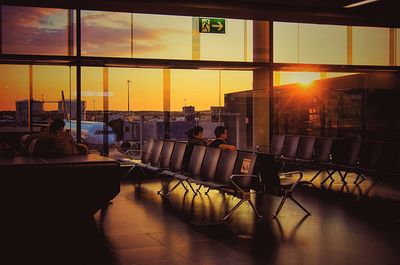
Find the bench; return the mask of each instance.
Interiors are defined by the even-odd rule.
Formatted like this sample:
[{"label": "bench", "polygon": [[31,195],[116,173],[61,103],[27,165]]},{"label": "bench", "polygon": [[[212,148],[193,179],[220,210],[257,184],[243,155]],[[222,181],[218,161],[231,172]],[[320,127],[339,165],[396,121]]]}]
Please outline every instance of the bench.
[{"label": "bench", "polygon": [[[256,158],[256,154],[251,152],[222,150],[217,148],[201,146],[194,146],[190,159],[187,171],[182,171],[164,170],[158,174],[165,178],[175,179],[179,182],[164,196],[168,197],[171,193],[178,185],[182,185],[188,193],[189,189],[185,185],[186,183],[196,196],[202,187],[207,188],[206,195],[211,190],[216,190],[239,198],[241,200],[221,219],[225,221],[247,200],[258,217],[262,217],[254,205],[250,198],[255,192],[252,188],[253,178],[258,179],[258,176],[253,174]],[[198,185],[197,189],[194,188],[194,185]]]}]

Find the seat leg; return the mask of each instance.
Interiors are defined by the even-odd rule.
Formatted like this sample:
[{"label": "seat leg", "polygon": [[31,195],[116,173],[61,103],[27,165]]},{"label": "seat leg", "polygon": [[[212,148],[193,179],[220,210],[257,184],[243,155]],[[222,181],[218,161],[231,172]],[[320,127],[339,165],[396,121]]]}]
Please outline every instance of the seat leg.
[{"label": "seat leg", "polygon": [[328,175],[321,183],[321,185],[325,183],[328,179],[332,179],[330,180],[334,181],[334,178],[333,180],[332,175],[337,171],[333,170],[332,172],[329,172],[329,170],[326,170],[328,174]]},{"label": "seat leg", "polygon": [[367,177],[361,176],[362,180],[361,178],[361,182],[360,180],[357,184],[360,184],[367,179],[365,178]]},{"label": "seat leg", "polygon": [[184,185],[183,180],[181,183],[184,189],[185,189],[185,193],[186,193],[190,190]]},{"label": "seat leg", "polygon": [[[365,180],[366,179],[362,174],[358,174],[356,180],[354,182],[355,184],[359,184]],[[360,177],[361,179],[361,180],[359,183],[358,181]]]},{"label": "seat leg", "polygon": [[175,184],[165,196],[165,197],[169,197],[169,196],[173,190],[174,190],[181,184],[182,180],[179,180],[178,183]]},{"label": "seat leg", "polygon": [[301,209],[307,213],[307,215],[311,215],[311,213],[304,208],[297,200],[292,197],[289,198],[298,205]]},{"label": "seat leg", "polygon": [[347,183],[345,179],[348,173],[346,171],[343,176],[343,174],[342,174],[340,170],[338,172],[340,176],[343,183],[346,184]]},{"label": "seat leg", "polygon": [[322,171],[323,170],[319,170],[309,182],[312,183],[315,179]]},{"label": "seat leg", "polygon": [[283,206],[287,198],[287,196],[285,195],[283,195],[280,203],[274,215],[272,216],[275,218],[276,218]]},{"label": "seat leg", "polygon": [[240,206],[245,200],[246,199],[241,199],[239,203],[237,203],[234,207],[225,217],[221,218],[222,221],[226,221]]},{"label": "seat leg", "polygon": [[[169,186],[169,185],[172,181],[172,179],[168,179],[168,180],[164,182],[164,181],[161,180],[161,186],[162,186],[160,190],[157,191],[158,196],[159,195],[162,195],[163,187],[164,189],[165,185]],[[168,182],[165,184],[163,183]]]},{"label": "seat leg", "polygon": [[255,206],[253,202],[249,199],[248,201],[252,208],[256,214],[258,218],[262,218],[263,217],[258,211]]},{"label": "seat leg", "polygon": [[202,185],[201,183],[196,191],[196,195],[199,191],[200,193],[200,190],[202,186]]},{"label": "seat leg", "polygon": [[197,193],[193,187],[190,182],[186,181],[190,188],[193,192],[196,196],[197,194]]},{"label": "seat leg", "polygon": [[360,174],[357,174],[357,176],[353,183],[356,184],[357,184],[358,181],[361,176]]},{"label": "seat leg", "polygon": [[205,193],[205,195],[209,195],[208,194],[211,189],[212,188],[208,188],[208,189]]}]

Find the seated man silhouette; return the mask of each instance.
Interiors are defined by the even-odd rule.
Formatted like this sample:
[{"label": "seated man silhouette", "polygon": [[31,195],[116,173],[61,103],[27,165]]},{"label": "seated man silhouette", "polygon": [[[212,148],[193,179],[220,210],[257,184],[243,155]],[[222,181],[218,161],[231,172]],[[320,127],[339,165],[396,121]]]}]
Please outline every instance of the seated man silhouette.
[{"label": "seated man silhouette", "polygon": [[214,131],[214,133],[216,137],[216,139],[211,142],[208,146],[222,149],[231,150],[236,150],[237,148],[235,146],[227,144],[228,133],[227,129],[223,126],[217,126]]},{"label": "seated man silhouette", "polygon": [[86,146],[82,144],[77,144],[70,133],[64,130],[65,122],[61,119],[55,119],[49,126],[48,132],[43,132],[31,135],[28,136],[25,140],[25,144],[28,145],[34,139],[50,139],[53,141],[55,149],[55,153],[68,155],[75,154],[87,154],[88,150]]}]

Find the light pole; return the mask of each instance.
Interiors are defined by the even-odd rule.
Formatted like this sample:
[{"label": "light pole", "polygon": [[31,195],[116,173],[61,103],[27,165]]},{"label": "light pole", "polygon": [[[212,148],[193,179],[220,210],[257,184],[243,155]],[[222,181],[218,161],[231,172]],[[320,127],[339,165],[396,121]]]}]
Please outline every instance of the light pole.
[{"label": "light pole", "polygon": [[128,116],[130,112],[130,100],[129,102],[130,97],[129,92],[130,94],[129,90],[130,84],[132,81],[131,80],[127,80],[127,84],[128,96],[127,100],[128,102]]}]

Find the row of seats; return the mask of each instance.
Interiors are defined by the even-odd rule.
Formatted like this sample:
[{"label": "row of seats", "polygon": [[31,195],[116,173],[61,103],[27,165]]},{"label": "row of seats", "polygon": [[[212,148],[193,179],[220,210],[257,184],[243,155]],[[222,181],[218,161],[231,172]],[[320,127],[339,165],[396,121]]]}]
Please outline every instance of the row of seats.
[{"label": "row of seats", "polygon": [[218,190],[223,193],[232,195],[240,199],[237,205],[222,218],[224,222],[247,200],[258,217],[262,217],[259,213],[250,198],[252,193],[256,193],[255,189],[259,187],[263,187],[262,191],[269,191],[272,195],[282,196],[281,202],[274,216],[276,216],[280,211],[287,198],[291,199],[298,205],[308,214],[310,214],[304,207],[293,198],[292,193],[295,188],[300,182],[303,175],[301,172],[291,172],[284,175],[291,176],[298,173],[299,178],[288,182],[282,183],[278,172],[274,167],[273,155],[257,153],[239,150],[235,151],[223,150],[216,148],[201,146],[194,146],[187,169],[182,170],[182,163],[186,147],[186,143],[163,140],[157,140],[149,139],[144,144],[140,161],[135,159],[135,151],[128,151],[127,154],[131,157],[131,161],[134,165],[128,174],[132,173],[135,179],[145,176],[151,175],[160,177],[164,181],[169,183],[173,180],[178,181],[165,195],[161,190],[157,193],[165,197],[169,197],[172,192],[180,185],[188,192],[190,188],[196,196],[202,187],[207,188],[206,195],[211,190]]},{"label": "row of seats", "polygon": [[[358,184],[365,180],[366,176],[371,176],[376,179],[387,178],[396,179],[400,174],[400,145],[392,143],[375,141],[361,141],[357,139],[347,139],[328,137],[321,137],[277,134],[272,137],[271,143],[266,151],[272,154],[278,161],[282,162],[283,166],[287,164],[294,164],[300,169],[312,167],[318,169],[317,173],[311,180],[311,182],[322,172],[326,171],[328,175],[322,182],[323,183],[329,179],[333,180],[333,175],[336,171],[340,176],[343,183],[346,183],[346,177],[348,173],[354,173],[358,176],[354,182]],[[258,147],[259,150],[264,147]]]}]

